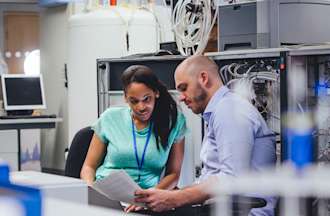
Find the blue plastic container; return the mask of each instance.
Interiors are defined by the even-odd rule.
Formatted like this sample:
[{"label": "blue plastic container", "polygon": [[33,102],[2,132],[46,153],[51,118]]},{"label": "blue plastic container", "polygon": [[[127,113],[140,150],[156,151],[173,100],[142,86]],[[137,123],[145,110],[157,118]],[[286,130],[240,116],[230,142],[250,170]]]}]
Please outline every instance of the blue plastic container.
[{"label": "blue plastic container", "polygon": [[302,168],[307,165],[312,163],[313,161],[313,153],[314,151],[313,146],[314,148],[313,143],[312,130],[308,130],[304,131],[297,130],[290,128],[292,129],[288,129],[289,156],[289,160],[293,162],[294,165],[298,168]]},{"label": "blue plastic container", "polygon": [[9,183],[9,167],[4,161],[0,161],[0,184],[1,182],[5,183]]},{"label": "blue plastic container", "polygon": [[24,215],[27,216],[41,216],[42,214],[42,200],[41,191],[38,189],[30,187],[12,184],[10,183],[9,178],[9,167],[5,163],[1,163],[0,166],[0,201],[3,200],[14,200],[22,206],[24,211]]},{"label": "blue plastic container", "polygon": [[314,128],[312,119],[310,114],[306,113],[297,113],[295,114],[291,114],[287,120],[287,126],[285,130],[287,141],[287,159],[295,165],[299,169],[304,167],[314,162],[314,151],[315,146],[314,145],[313,132]]}]

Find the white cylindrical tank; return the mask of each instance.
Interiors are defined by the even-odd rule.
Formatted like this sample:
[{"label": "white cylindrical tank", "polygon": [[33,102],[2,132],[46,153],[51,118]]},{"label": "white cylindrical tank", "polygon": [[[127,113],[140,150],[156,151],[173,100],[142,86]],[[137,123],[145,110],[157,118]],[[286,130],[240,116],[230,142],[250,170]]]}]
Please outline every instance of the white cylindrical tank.
[{"label": "white cylindrical tank", "polygon": [[97,118],[98,111],[97,90],[97,70],[96,59],[101,58],[114,58],[137,53],[153,52],[157,51],[158,47],[157,29],[156,20],[153,14],[146,10],[125,8],[123,7],[113,7],[106,10],[98,10],[87,13],[77,14],[70,17],[69,24],[68,59],[68,94],[69,116],[69,142],[70,144],[74,135],[81,128],[91,125]]}]

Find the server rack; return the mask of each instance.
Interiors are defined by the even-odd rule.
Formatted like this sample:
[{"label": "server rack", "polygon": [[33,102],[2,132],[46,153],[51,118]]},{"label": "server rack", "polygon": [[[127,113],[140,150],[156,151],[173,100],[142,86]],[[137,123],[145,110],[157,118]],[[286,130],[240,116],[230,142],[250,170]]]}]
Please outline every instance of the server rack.
[{"label": "server rack", "polygon": [[[262,113],[269,126],[277,135],[277,153],[278,161],[288,161],[290,154],[289,143],[288,141],[290,134],[286,133],[287,123],[284,119],[289,112],[301,112],[310,114],[314,125],[312,133],[313,135],[313,153],[312,162],[319,161],[326,162],[330,161],[330,50],[330,46],[314,46],[310,47],[302,47],[233,51],[228,51],[216,53],[205,53],[218,64],[219,68],[235,63],[245,65],[245,70],[255,63],[254,72],[262,72],[277,73],[279,79],[272,84],[269,82],[256,81],[253,86],[257,99],[268,103],[266,109],[262,110],[258,104],[255,104],[260,112],[267,111],[267,113]],[[175,97],[176,93],[173,75],[176,67],[186,57],[180,56],[165,56],[143,57],[131,57],[115,59],[100,59],[97,61],[98,85],[98,113],[101,114],[105,109],[111,105],[124,105],[122,88],[120,80],[120,76],[124,69],[130,65],[135,64],[143,64],[152,68],[152,69],[168,87]],[[200,168],[199,154],[200,146],[203,134],[203,124],[201,118],[193,114],[182,105],[183,112],[188,116],[189,121],[188,125],[198,125],[192,129],[192,136],[187,146],[194,146],[189,150],[188,154],[192,155],[188,163],[189,168],[184,170],[190,170],[192,174],[186,177],[183,185],[188,184],[195,180],[195,176]],[[298,86],[301,92],[294,91]],[[302,78],[298,76],[303,74]]]}]

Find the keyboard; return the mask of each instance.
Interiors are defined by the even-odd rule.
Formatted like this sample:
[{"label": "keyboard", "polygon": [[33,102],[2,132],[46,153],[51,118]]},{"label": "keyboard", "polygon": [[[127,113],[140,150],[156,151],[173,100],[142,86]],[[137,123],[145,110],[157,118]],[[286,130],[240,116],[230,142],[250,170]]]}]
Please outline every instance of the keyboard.
[{"label": "keyboard", "polygon": [[54,114],[50,114],[52,115],[14,115],[0,116],[0,119],[34,119],[38,118],[36,119],[41,118],[54,118],[58,117]]}]

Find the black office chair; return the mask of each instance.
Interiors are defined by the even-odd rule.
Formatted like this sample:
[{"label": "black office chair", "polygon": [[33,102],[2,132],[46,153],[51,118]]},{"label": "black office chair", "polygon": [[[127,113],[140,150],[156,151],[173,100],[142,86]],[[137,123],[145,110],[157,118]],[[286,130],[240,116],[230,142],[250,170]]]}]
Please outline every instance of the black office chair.
[{"label": "black office chair", "polygon": [[68,154],[66,162],[65,171],[65,176],[73,177],[76,178],[80,178],[80,172],[87,154],[90,143],[93,136],[94,132],[91,128],[92,127],[85,127],[77,132],[74,137],[71,144]]}]

